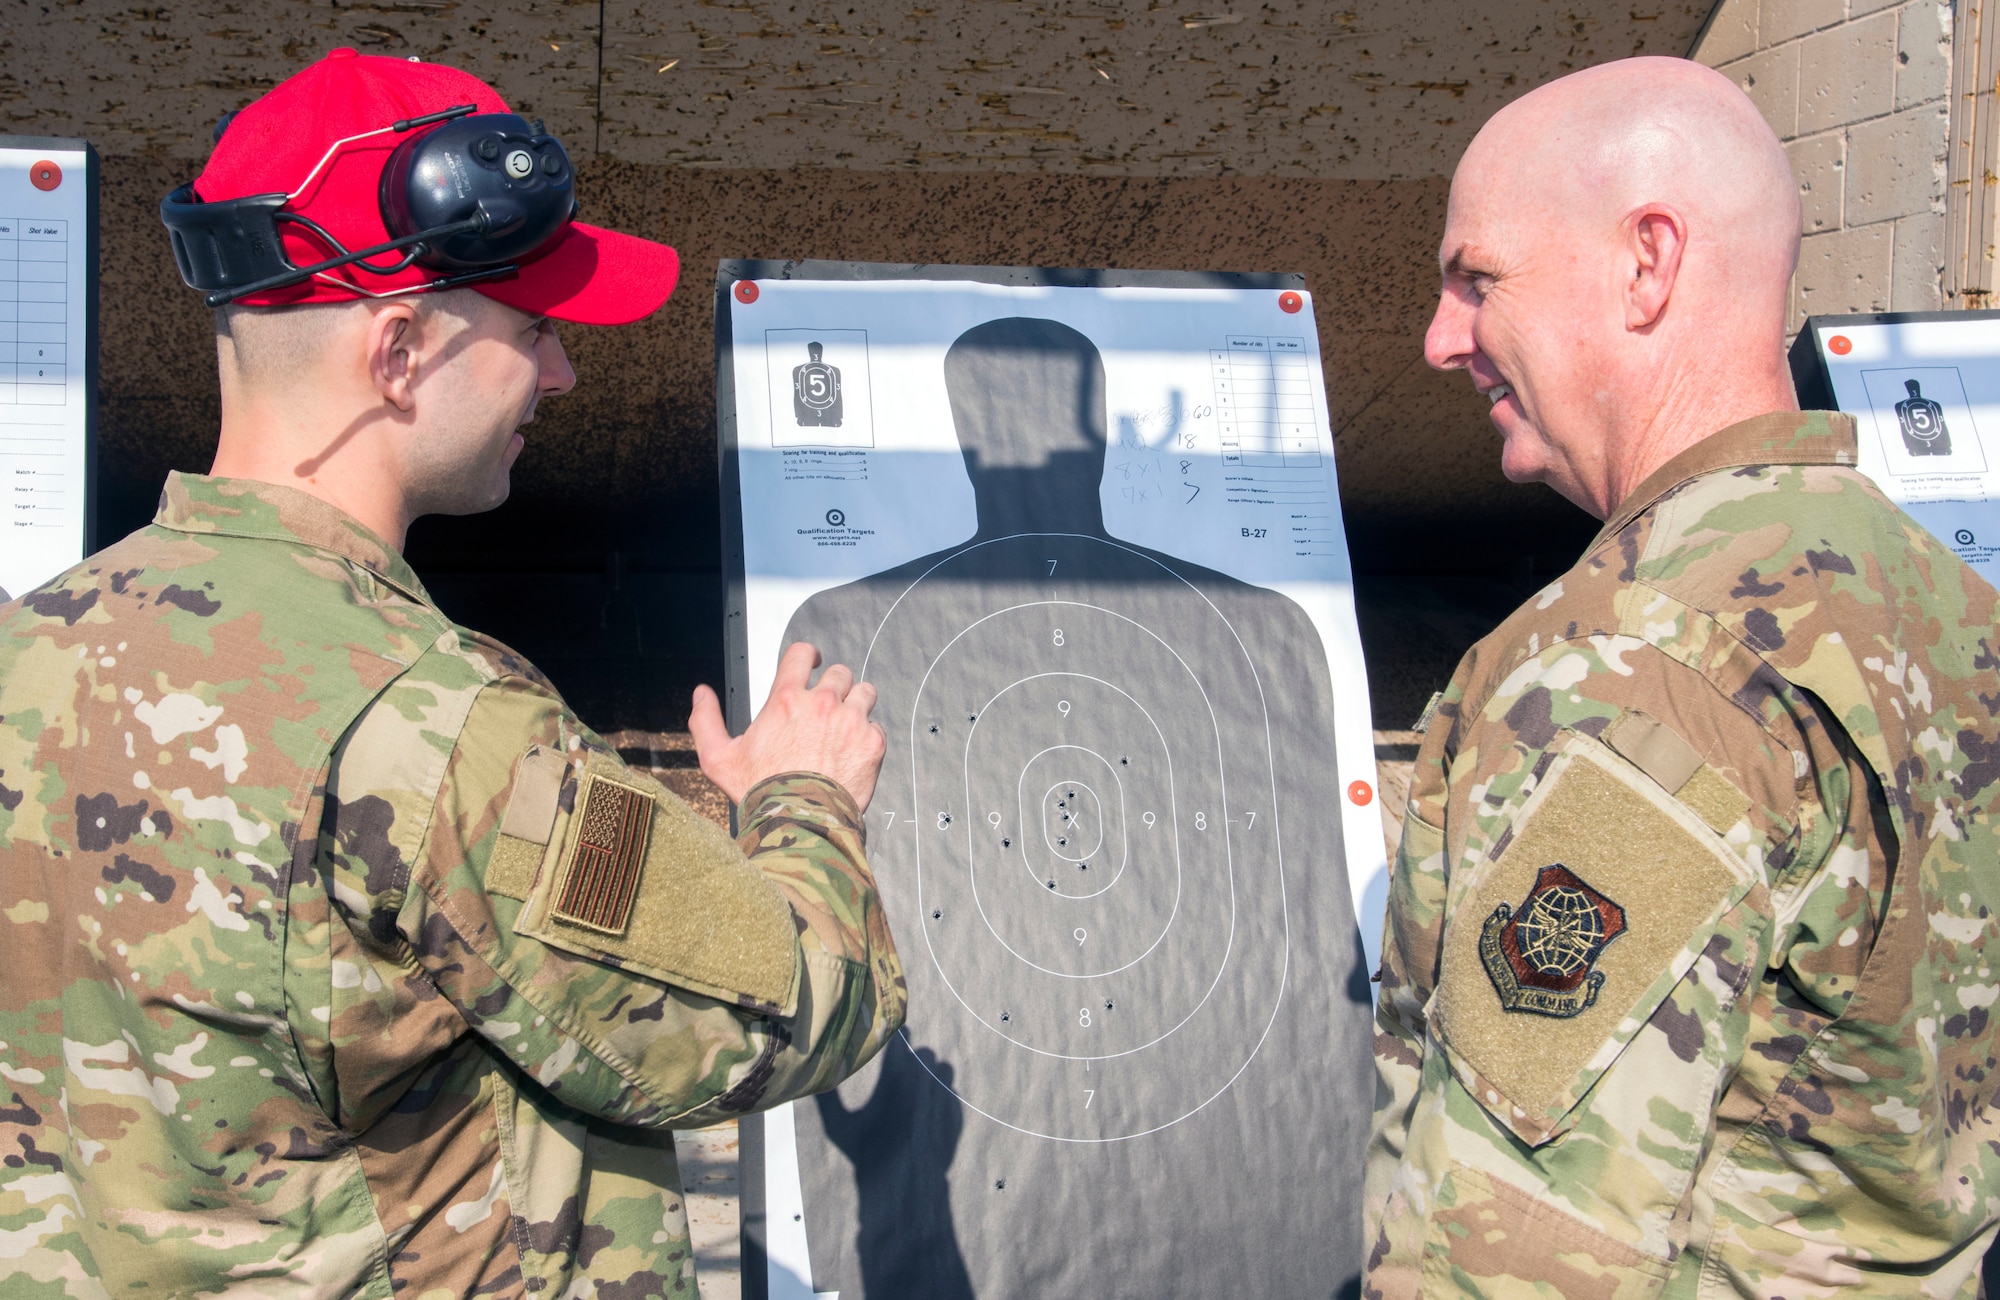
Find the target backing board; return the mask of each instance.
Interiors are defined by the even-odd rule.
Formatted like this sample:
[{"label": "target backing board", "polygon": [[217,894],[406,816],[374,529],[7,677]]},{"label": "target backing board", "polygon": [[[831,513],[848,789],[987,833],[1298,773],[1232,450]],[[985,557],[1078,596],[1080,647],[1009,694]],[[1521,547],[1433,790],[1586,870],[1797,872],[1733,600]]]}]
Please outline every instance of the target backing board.
[{"label": "target backing board", "polygon": [[783,646],[805,639],[876,687],[889,749],[867,819],[867,849],[909,981],[909,1022],[874,1061],[836,1090],[744,1123],[744,1289],[771,1299],[1356,1294],[1361,1261],[1360,1166],[1374,1093],[1369,982],[1384,866],[1367,699],[1312,304],[1301,277],[724,261],[717,285],[718,398],[727,558],[730,722],[740,730],[764,700]]},{"label": "target backing board", "polygon": [[2000,583],[2000,311],[1925,312],[1810,317],[1792,346],[1791,368],[1802,407],[1846,411],[1857,417],[1858,465],[1887,495],[1990,582]]}]

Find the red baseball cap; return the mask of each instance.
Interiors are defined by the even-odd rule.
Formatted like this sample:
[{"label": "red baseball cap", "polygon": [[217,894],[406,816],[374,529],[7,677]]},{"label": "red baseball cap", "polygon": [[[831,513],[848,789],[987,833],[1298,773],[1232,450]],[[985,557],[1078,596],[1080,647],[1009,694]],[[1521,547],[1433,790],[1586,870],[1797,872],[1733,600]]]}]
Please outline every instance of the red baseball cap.
[{"label": "red baseball cap", "polygon": [[[298,190],[334,143],[406,119],[470,103],[482,114],[512,111],[491,87],[459,69],[412,60],[359,54],[339,47],[245,107],[230,120],[194,189],[205,203]],[[469,286],[496,301],[529,313],[579,323],[609,325],[635,322],[661,307],[676,283],[679,266],[676,250],[664,244],[573,221],[509,276]],[[310,188],[286,207],[322,226],[350,250],[389,241],[378,195],[381,175],[390,154],[408,136],[384,133],[350,144],[336,153]],[[345,268],[297,284],[238,299],[251,307],[351,301],[368,295],[343,286],[358,274]],[[287,258],[302,267],[334,254],[298,224],[280,225]],[[416,265],[393,276],[367,276],[373,293],[427,283],[439,274]]]}]

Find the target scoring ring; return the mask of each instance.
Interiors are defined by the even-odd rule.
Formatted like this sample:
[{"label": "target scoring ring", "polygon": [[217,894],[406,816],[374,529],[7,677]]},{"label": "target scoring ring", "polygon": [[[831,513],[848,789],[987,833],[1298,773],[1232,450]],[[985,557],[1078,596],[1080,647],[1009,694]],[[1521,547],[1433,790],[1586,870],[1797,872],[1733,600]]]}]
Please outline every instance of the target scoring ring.
[{"label": "target scoring ring", "polygon": [[[987,1034],[1045,1061],[1080,1063],[1087,1072],[1092,1061],[1106,1062],[1116,1074],[1116,1057],[1150,1049],[1177,1032],[1205,1008],[1232,968],[1242,969],[1232,979],[1246,991],[1253,987],[1242,983],[1250,973],[1266,962],[1272,967],[1255,1000],[1261,1004],[1254,1014],[1241,1022],[1240,1032],[1223,1031],[1225,1057],[1214,1056],[1212,1044],[1195,1050],[1209,1054],[1180,1059],[1201,1064],[1175,1066],[1169,1073],[1177,1077],[1177,1087],[1162,1095],[1147,1093],[1129,1095],[1117,1116],[1102,1115],[1098,1126],[1056,1114],[1042,1115],[1028,1095],[1012,1091],[985,1096],[1000,1076],[988,1076],[983,1070],[971,1071],[981,1053],[968,1042],[959,1044],[963,1056],[955,1085],[916,1055],[909,1026],[897,1035],[930,1077],[968,1109],[1012,1131],[1052,1141],[1091,1144],[1131,1140],[1174,1126],[1202,1111],[1229,1092],[1260,1053],[1276,1024],[1279,1006],[1284,1000],[1290,963],[1289,940],[1291,929],[1277,808],[1271,801],[1276,791],[1276,756],[1272,744],[1270,711],[1258,668],[1232,622],[1206,593],[1170,567],[1147,554],[1099,537],[1081,534],[1042,533],[1013,535],[969,544],[945,556],[918,575],[899,593],[876,627],[862,661],[860,679],[868,681],[870,665],[883,645],[882,638],[906,600],[941,568],[985,548],[1027,541],[1071,544],[1070,554],[1089,546],[1142,558],[1184,589],[1220,624],[1230,650],[1223,650],[1241,680],[1234,690],[1250,692],[1231,715],[1238,731],[1247,731],[1228,742],[1237,763],[1251,763],[1255,776],[1245,793],[1268,819],[1268,841],[1263,823],[1256,826],[1258,849],[1245,848],[1257,857],[1249,876],[1239,880],[1230,822],[1228,792],[1220,787],[1200,797],[1209,809],[1210,825],[1221,832],[1214,845],[1222,850],[1230,909],[1225,951],[1210,983],[1195,1008],[1176,1025],[1141,1046],[1115,1054],[1078,1055],[1039,1049],[1015,1036],[1023,1017],[1015,1014],[1012,1028],[1002,1029],[972,1006],[948,973],[930,927],[922,924],[932,967],[956,1003],[986,1030]],[[911,701],[909,733],[911,748],[912,808],[931,806],[919,798],[923,783],[917,745],[926,735],[923,691],[951,646],[943,650],[922,652],[921,660],[908,666],[924,679]],[[1246,885],[1253,889],[1252,897],[1264,896],[1262,926],[1270,927],[1263,947],[1243,949],[1243,958],[1257,957],[1246,964],[1237,960],[1237,892]],[[1145,625],[1113,609],[1092,605],[1085,606],[1135,627],[1180,662],[1202,693],[1201,699],[1213,721],[1215,709],[1199,679],[1182,655]],[[922,844],[932,836],[928,812],[912,825],[916,836],[906,843],[917,849],[916,889],[920,908],[927,908]],[[988,828],[981,814],[985,805],[971,799],[969,791],[951,838],[970,837]],[[953,645],[969,630],[999,614],[1014,611],[1029,605],[1082,605],[1078,602],[1026,602],[981,616],[949,637]],[[1090,1075],[1024,1075],[1020,1081],[1044,1088],[1062,1079],[1090,1081]],[[957,714],[976,726],[984,719],[986,710],[972,706],[961,711],[946,706],[938,722]],[[1178,792],[1163,828],[1170,831],[1182,828]],[[937,1045],[947,1045],[963,1036],[945,1030]],[[1221,734],[1215,731],[1216,761],[1225,757]],[[1213,773],[1214,781],[1227,782],[1227,762]],[[1101,809],[1105,806],[1106,790],[1094,787]],[[1066,559],[1067,564],[1087,563],[1087,559]],[[939,730],[934,724],[927,733],[935,739]],[[1121,992],[1117,1004],[1123,1009],[1127,1004]],[[1108,998],[1101,1004],[1109,1012],[1113,1002]],[[988,1084],[986,1088],[964,1086],[976,1082]],[[1205,1023],[1218,1026],[1212,1015]],[[896,652],[908,658],[907,649]],[[1210,924],[1215,931],[1226,928]],[[938,640],[926,638],[932,646]]]},{"label": "target scoring ring", "polygon": [[[1018,963],[1040,974],[1073,980],[1101,979],[1130,970],[1151,955],[1167,937],[1180,911],[1184,883],[1178,827],[1173,810],[1179,806],[1171,754],[1167,753],[1165,760],[1167,768],[1167,805],[1169,813],[1165,823],[1174,829],[1170,832],[1173,855],[1175,888],[1172,908],[1161,930],[1141,952],[1122,964],[1097,970],[1073,972],[1065,971],[1040,963],[1025,955],[1004,937],[987,909],[985,897],[979,886],[979,873],[976,867],[971,872],[971,892],[981,918],[994,941]],[[1120,881],[1130,857],[1123,855],[1116,871],[1099,887],[1087,893],[1066,893],[1058,889],[1041,895],[1059,901],[1086,901],[1107,892]],[[977,713],[981,719],[986,718],[1000,698],[1023,683],[1054,677],[1084,676],[1079,674],[1037,674],[1006,686]],[[1164,750],[1166,740],[1157,723],[1144,708],[1114,684],[1094,678],[1085,678],[1125,697],[1152,726]],[[968,825],[966,836],[968,856],[976,863],[977,857],[976,831]],[[959,1001],[978,1019],[996,1032],[1000,1032],[987,1018],[961,996]],[[970,767],[968,763],[965,768],[967,807],[973,803],[970,781]],[[1078,747],[1059,745],[1048,747],[1029,760],[1029,764],[1049,752]],[[933,946],[931,956],[941,974],[946,974]],[[1002,1033],[1009,1043],[1025,1046],[1016,1035]],[[972,738],[969,734],[966,749],[970,753]],[[1023,797],[1022,804],[1024,818],[1026,803]],[[1122,805],[1123,794],[1121,781],[1120,800]],[[920,865],[919,878],[921,887],[922,873]],[[946,975],[947,984],[952,985],[950,978]],[[974,722],[975,735],[979,724]],[[1231,919],[1233,929],[1233,905]]]},{"label": "target scoring ring", "polygon": [[1058,858],[1087,867],[1090,858],[1098,854],[1104,843],[1104,814],[1101,801],[1086,779],[1054,782],[1042,796],[1040,807],[1045,846]]},{"label": "target scoring ring", "polygon": [[[1015,785],[1018,825],[1027,829],[1041,821],[1044,847],[1060,862],[1068,865],[1048,891],[1052,898],[1090,899],[1109,890],[1123,876],[1130,859],[1129,826],[1124,781],[1103,754],[1085,746],[1062,744],[1046,747],[1024,761]],[[1093,761],[1108,774],[1115,799],[1108,804],[1097,797],[1087,781],[1067,780],[1051,784],[1038,802],[1029,798],[1031,775],[1049,755],[1063,755],[1065,761],[1079,767]],[[1115,847],[1106,853],[1101,821],[1092,832],[1078,832],[1079,839],[1065,834],[1061,819],[1070,813],[1065,796],[1072,789],[1092,795],[1100,817],[1108,817],[1117,831]],[[1030,860],[1030,844],[1024,840],[1019,865],[1034,879],[1047,881]],[[967,737],[967,801],[971,804],[970,757],[973,737]],[[1085,877],[1085,872],[1095,870],[1095,877]],[[1170,787],[1172,760],[1168,758]],[[1004,819],[998,829],[1008,829]]]},{"label": "target scoring ring", "polygon": [[[1235,951],[1237,918],[1234,852],[1224,817],[1215,828],[1220,832],[1228,891],[1225,950],[1199,1000],[1183,1016],[1147,1041],[1119,1050],[1080,1053],[1046,1049],[1025,1040],[1019,1030],[1002,1027],[1013,1023],[1008,1011],[984,1011],[965,995],[944,965],[929,927],[924,932],[931,963],[960,1006],[989,1033],[1010,1046],[1050,1060],[1081,1062],[1115,1060],[1152,1049],[1186,1027],[1208,1004],[1226,976]],[[1020,964],[1040,974],[1071,980],[1100,979],[1136,968],[1164,942],[1181,912],[1180,825],[1178,789],[1172,778],[1173,760],[1162,729],[1146,708],[1116,683],[1074,671],[1036,673],[1009,684],[980,707],[972,710],[966,753],[970,751],[971,736],[994,719],[996,701],[1023,683],[1058,677],[1086,680],[1106,688],[1128,701],[1146,720],[1163,746],[1169,771],[1169,816],[1164,823],[1173,829],[1177,884],[1173,909],[1161,931],[1140,955],[1112,970],[1075,974],[1050,968],[1022,954],[1001,935],[978,886],[978,872],[972,872],[974,898],[985,926],[996,942]],[[1079,601],[1046,600],[1024,602],[994,610],[960,629],[931,660],[913,699],[908,731],[912,745],[912,781],[921,786],[917,771],[919,739],[925,734],[923,697],[933,677],[965,636],[1003,616],[1029,610],[1057,607],[1103,614],[1138,631],[1175,659],[1200,691],[1199,677],[1170,643],[1148,627],[1115,610]],[[1228,804],[1217,719],[1204,690],[1201,695],[1208,715],[1210,735],[1216,735],[1220,808]],[[918,881],[920,906],[930,906],[922,900],[926,873],[922,860],[922,828],[929,824],[920,820]],[[975,807],[969,784],[970,769],[966,766],[965,808]],[[970,846],[975,818],[966,818],[965,835]]]}]

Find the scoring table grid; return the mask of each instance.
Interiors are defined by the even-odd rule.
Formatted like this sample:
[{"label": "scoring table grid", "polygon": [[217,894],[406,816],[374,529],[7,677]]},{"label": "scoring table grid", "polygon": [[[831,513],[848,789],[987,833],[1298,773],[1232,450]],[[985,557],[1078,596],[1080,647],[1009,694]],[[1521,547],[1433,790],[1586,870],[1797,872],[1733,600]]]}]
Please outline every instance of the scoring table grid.
[{"label": "scoring table grid", "polygon": [[1219,437],[1225,463],[1267,467],[1309,468],[1321,465],[1310,369],[1303,337],[1228,336],[1225,348],[1210,350],[1212,386],[1215,395]]},{"label": "scoring table grid", "polygon": [[67,222],[59,219],[25,219],[0,217],[0,405],[63,406],[67,400]]}]

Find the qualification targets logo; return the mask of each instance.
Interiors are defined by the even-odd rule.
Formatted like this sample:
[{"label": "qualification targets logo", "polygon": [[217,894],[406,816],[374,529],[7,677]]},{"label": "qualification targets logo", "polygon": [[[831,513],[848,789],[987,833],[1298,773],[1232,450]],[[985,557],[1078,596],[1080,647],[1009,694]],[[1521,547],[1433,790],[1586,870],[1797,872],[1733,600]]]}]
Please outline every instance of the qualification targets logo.
[{"label": "qualification targets logo", "polygon": [[851,526],[845,510],[837,506],[826,509],[818,524],[797,529],[799,537],[811,539],[815,546],[823,548],[847,548],[856,546],[862,538],[873,536],[875,530]]}]

